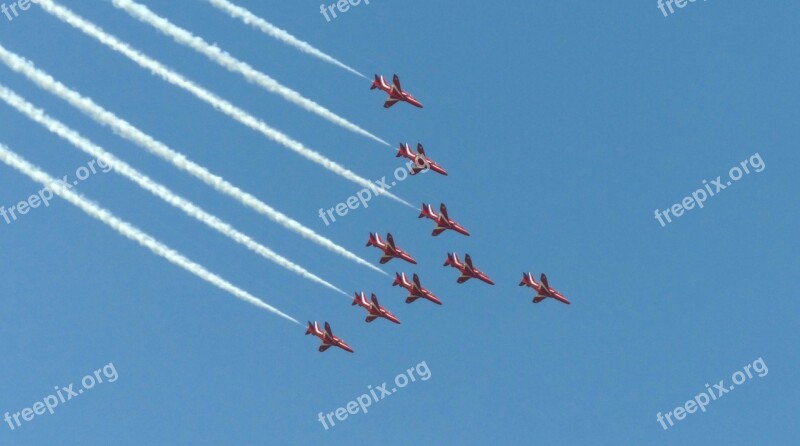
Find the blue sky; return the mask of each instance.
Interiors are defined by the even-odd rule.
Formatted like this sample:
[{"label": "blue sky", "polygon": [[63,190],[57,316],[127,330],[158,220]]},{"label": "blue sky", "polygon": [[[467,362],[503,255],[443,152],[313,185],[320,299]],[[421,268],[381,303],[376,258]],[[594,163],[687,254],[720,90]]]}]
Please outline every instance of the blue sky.
[{"label": "blue sky", "polygon": [[[370,90],[368,81],[294,50],[222,14],[202,1],[145,1],[150,8],[391,143],[424,143],[429,155],[449,171],[449,177],[428,174],[402,181],[392,192],[415,204],[444,202],[472,237],[449,233],[431,238],[432,222],[417,219],[417,213],[384,197],[326,227],[318,215],[361,189],[232,120],[35,7],[9,22],[0,15],[0,43],[131,123],[360,256],[378,262],[379,252],[365,247],[368,231],[393,232],[398,244],[417,258],[419,266],[390,261],[384,271],[416,273],[445,304],[403,303],[405,294],[385,277],[328,252],[260,216],[136,147],[1,65],[0,82],[166,186],[345,290],[375,292],[403,324],[364,323],[364,312],[342,297],[260,258],[112,173],[94,175],[76,190],[199,263],[300,320],[328,320],[357,353],[332,350],[322,354],[303,328],[242,302],[170,264],[59,199],[9,225],[0,219],[0,335],[5,359],[0,370],[0,415],[20,411],[111,362],[120,376],[13,430],[0,423],[1,444],[326,444],[562,444],[789,444],[798,434],[793,411],[800,363],[793,337],[797,323],[797,182],[798,98],[797,7],[782,2],[694,2],[665,19],[654,2],[544,2],[371,1],[327,23],[315,2],[264,2],[241,0],[240,4],[366,74],[400,74],[405,88],[426,104],[422,111],[402,104],[384,111],[384,95]],[[400,165],[394,150],[346,131],[248,83],[102,1],[63,3],[136,47],[360,175],[377,180]],[[0,108],[0,141],[54,176],[71,175],[91,159],[4,104]],[[766,166],[662,228],[653,210],[666,209],[757,152]],[[326,431],[316,415],[333,411],[424,360],[432,374]],[[655,415],[670,411],[761,357],[768,368],[765,378],[755,377],[664,432]],[[543,272],[574,304],[531,303],[532,290],[516,287],[523,271]],[[457,271],[441,267],[447,251],[466,252],[498,285],[456,284]],[[32,180],[0,165],[0,206],[10,207],[40,189]]]}]

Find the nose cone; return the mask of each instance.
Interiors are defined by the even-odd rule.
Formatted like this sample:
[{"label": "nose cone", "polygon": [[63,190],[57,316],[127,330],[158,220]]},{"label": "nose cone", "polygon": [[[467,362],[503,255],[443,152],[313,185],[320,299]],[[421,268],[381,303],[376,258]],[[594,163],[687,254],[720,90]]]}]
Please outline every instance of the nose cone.
[{"label": "nose cone", "polygon": [[343,342],[339,345],[342,349],[351,353],[354,353],[354,351],[350,346]]},{"label": "nose cone", "polygon": [[400,320],[391,313],[389,313],[388,310],[385,316],[386,318],[387,319],[396,324],[401,324]]},{"label": "nose cone", "polygon": [[415,98],[410,95],[406,95],[406,100],[412,105],[419,108],[424,108],[422,104]]}]

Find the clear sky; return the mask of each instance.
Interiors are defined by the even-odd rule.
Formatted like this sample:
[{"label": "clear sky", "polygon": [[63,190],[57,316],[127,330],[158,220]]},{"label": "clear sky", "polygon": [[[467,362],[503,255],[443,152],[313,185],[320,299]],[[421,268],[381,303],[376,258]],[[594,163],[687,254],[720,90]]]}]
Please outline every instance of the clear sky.
[{"label": "clear sky", "polygon": [[[342,258],[282,228],[119,137],[1,64],[0,83],[176,192],[344,290],[374,292],[403,323],[364,322],[365,312],[343,297],[260,258],[113,173],[93,175],[74,189],[219,275],[302,321],[327,321],[357,352],[317,352],[318,342],[301,327],[241,301],[156,256],[59,198],[9,224],[0,218],[0,344],[0,416],[22,410],[111,363],[118,376],[13,429],[0,419],[0,444],[155,445],[282,444],[358,445],[459,444],[791,444],[796,438],[798,296],[798,99],[798,6],[791,2],[696,1],[664,18],[655,1],[555,2],[370,1],[327,23],[316,2],[239,0],[240,4],[367,75],[399,73],[404,87],[426,105],[422,110],[402,104],[383,110],[384,94],[368,90],[371,82],[300,52],[234,20],[201,1],[142,0],[150,8],[391,143],[420,143],[451,175],[427,174],[400,182],[392,192],[414,204],[443,202],[472,237],[449,233],[432,238],[433,222],[416,218],[419,212],[382,197],[326,226],[317,214],[355,194],[360,188],[270,141],[33,6],[11,21],[0,15],[0,43],[146,132],[342,246],[377,264],[380,252],[364,246],[369,231],[389,232],[420,264],[392,260],[383,271],[415,273],[445,304],[407,303],[392,279]],[[102,1],[68,1],[64,5],[289,135],[370,180],[388,176],[401,164],[393,149],[340,128],[245,81]],[[91,159],[6,105],[0,103],[0,141],[55,177],[74,174]],[[757,153],[765,165],[663,227],[653,214],[680,201]],[[318,419],[379,386],[424,361],[431,378],[419,380],[326,430]],[[761,358],[768,369],[665,430],[657,419],[734,374]],[[39,184],[0,164],[0,205],[7,209],[40,189]],[[447,251],[466,252],[498,284],[456,283],[457,271],[442,267]],[[533,290],[517,287],[522,271],[544,272],[573,305],[553,301],[531,304]]]}]

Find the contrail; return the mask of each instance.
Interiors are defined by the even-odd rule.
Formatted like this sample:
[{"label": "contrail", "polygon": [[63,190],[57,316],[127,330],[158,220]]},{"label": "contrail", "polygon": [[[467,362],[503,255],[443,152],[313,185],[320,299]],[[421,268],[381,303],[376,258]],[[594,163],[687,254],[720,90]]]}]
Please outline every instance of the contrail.
[{"label": "contrail", "polygon": [[183,255],[167,246],[130,224],[116,217],[109,211],[97,205],[80,195],[71,191],[57,180],[33,165],[12,151],[0,142],[0,161],[15,169],[41,184],[50,191],[74,205],[92,217],[108,225],[122,235],[134,241],[147,248],[155,254],[182,268],[203,280],[227,292],[244,301],[273,313],[285,319],[300,325],[297,320],[209,271],[202,266],[190,260]]},{"label": "contrail", "polygon": [[77,92],[68,88],[45,72],[36,68],[32,63],[8,51],[0,44],[0,60],[13,70],[23,75],[40,87],[64,100],[100,124],[107,126],[120,136],[136,144],[151,153],[170,163],[175,167],[195,177],[214,189],[238,201],[242,204],[288,229],[338,255],[386,275],[384,271],[271,207],[254,196],[238,188],[221,177],[211,173],[205,168],[193,162],[184,155],[173,150],[95,103],[90,99],[82,96]]},{"label": "contrail", "polygon": [[287,32],[273,25],[249,11],[226,0],[208,0],[210,4],[234,18],[242,20],[245,24],[250,25],[268,35],[303,52],[313,56],[321,60],[335,65],[361,77],[366,78],[363,74],[350,67],[317,49],[309,44],[296,38]]},{"label": "contrail", "polygon": [[[306,147],[302,144],[211,92],[203,88],[151,58],[139,52],[105,32],[95,25],[78,16],[68,9],[55,3],[51,0],[39,0],[38,3],[42,9],[66,23],[81,31],[117,52],[127,57],[139,65],[168,82],[191,93],[201,100],[209,104],[217,110],[246,126],[260,133],[271,140],[322,166],[326,169],[365,188],[372,190],[376,187],[369,181],[317,152]],[[379,193],[411,208],[417,209],[406,201],[385,190]]]},{"label": "contrail", "polygon": [[204,55],[227,70],[241,74],[246,80],[280,96],[284,99],[333,123],[353,132],[372,139],[385,145],[390,146],[387,142],[311,100],[304,97],[299,93],[281,84],[266,74],[255,69],[247,63],[241,61],[214,45],[210,44],[186,30],[175,25],[168,20],[154,13],[145,6],[129,0],[113,0],[113,5],[117,8],[123,10],[136,19],[150,25],[166,35],[172,37],[175,41],[192,49]]},{"label": "contrail", "polygon": [[350,296],[340,289],[266,247],[234,228],[229,224],[210,214],[191,202],[176,194],[90,141],[60,122],[50,117],[42,110],[37,108],[26,100],[4,86],[0,84],[0,99],[21,113],[72,144],[80,150],[110,167],[117,173],[127,178],[164,201],[217,231],[239,244],[286,269],[295,273],[302,277],[327,287],[344,295]]}]

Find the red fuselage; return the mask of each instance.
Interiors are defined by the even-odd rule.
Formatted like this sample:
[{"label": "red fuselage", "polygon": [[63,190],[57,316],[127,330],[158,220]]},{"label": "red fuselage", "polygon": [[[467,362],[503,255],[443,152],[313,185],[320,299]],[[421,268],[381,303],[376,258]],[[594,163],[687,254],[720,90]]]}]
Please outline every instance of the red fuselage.
[{"label": "red fuselage", "polygon": [[533,273],[523,273],[523,278],[519,285],[520,286],[527,286],[536,290],[537,294],[533,299],[533,303],[538,303],[547,298],[553,298],[567,305],[571,304],[569,300],[558,291],[549,286],[546,275],[542,274],[540,283],[537,283],[532,274]]},{"label": "red fuselage", "polygon": [[389,95],[388,100],[384,103],[384,108],[390,108],[398,102],[406,102],[418,108],[423,108],[423,105],[415,98],[410,94],[404,91],[401,87],[399,77],[396,75],[393,76],[393,82],[390,86],[382,76],[375,75],[374,81],[370,89],[380,89]]},{"label": "red fuselage", "polygon": [[451,230],[467,236],[471,235],[463,226],[448,217],[446,207],[442,202],[440,207],[442,213],[436,214],[431,205],[423,203],[421,212],[418,218],[422,218],[424,217],[435,221],[437,225],[432,234],[433,236],[437,236],[446,230]]},{"label": "red fuselage", "polygon": [[367,310],[368,315],[365,321],[369,323],[373,321],[377,318],[384,318],[396,324],[400,324],[401,323],[398,318],[394,316],[391,312],[380,305],[375,294],[372,294],[372,300],[367,300],[367,299],[363,291],[360,294],[356,293],[352,305],[357,305]]},{"label": "red fuselage", "polygon": [[337,347],[349,352],[353,353],[354,351],[351,347],[331,332],[330,325],[326,322],[324,331],[320,329],[317,322],[312,323],[308,321],[308,325],[306,335],[311,334],[319,338],[322,343],[319,348],[319,352],[323,352],[333,346]]},{"label": "red fuselage", "polygon": [[442,175],[447,176],[448,174],[443,168],[425,154],[423,146],[418,143],[418,152],[413,152],[410,148],[408,144],[402,144],[401,142],[400,148],[396,157],[404,157],[414,162],[414,164],[411,168],[411,175],[415,175],[427,169],[434,171]]},{"label": "red fuselage", "polygon": [[420,298],[428,300],[438,305],[442,305],[442,302],[432,293],[421,285],[419,278],[415,273],[413,277],[414,279],[413,283],[409,281],[404,274],[396,274],[396,277],[393,286],[400,286],[404,288],[408,291],[409,295],[406,299],[406,303],[409,304]]},{"label": "red fuselage", "polygon": [[490,285],[494,285],[494,282],[483,272],[473,266],[469,254],[465,254],[465,262],[463,263],[459,261],[457,254],[453,253],[454,254],[449,254],[444,266],[451,266],[457,269],[461,272],[461,276],[457,279],[457,283],[461,284],[472,278],[480,280]]},{"label": "red fuselage", "polygon": [[418,263],[410,255],[401,249],[395,246],[391,233],[387,233],[387,242],[385,243],[381,240],[378,233],[374,234],[370,233],[368,242],[367,242],[366,246],[373,246],[383,251],[383,255],[380,261],[381,265],[386,263],[394,258],[398,258],[413,264]]}]

